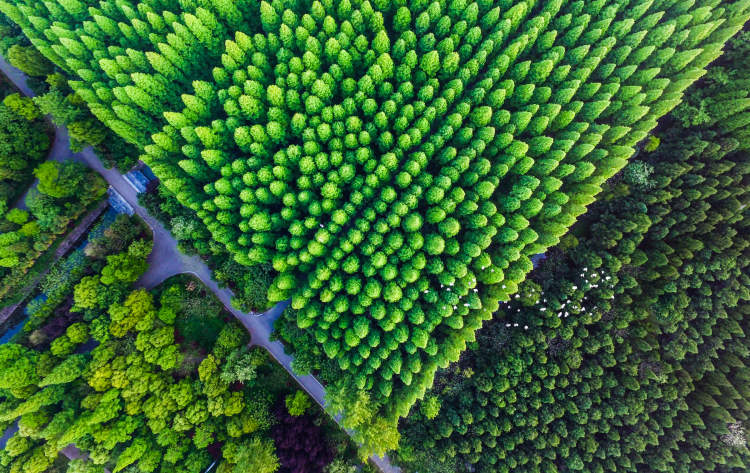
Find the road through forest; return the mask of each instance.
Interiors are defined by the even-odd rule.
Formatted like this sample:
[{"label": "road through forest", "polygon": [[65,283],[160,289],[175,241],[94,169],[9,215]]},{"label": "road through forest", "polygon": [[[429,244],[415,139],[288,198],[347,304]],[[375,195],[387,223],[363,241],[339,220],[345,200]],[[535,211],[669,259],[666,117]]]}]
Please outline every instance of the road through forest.
[{"label": "road through forest", "polygon": [[[78,153],[71,153],[67,128],[55,126],[55,137],[49,158],[60,161],[66,157],[83,163],[103,176],[110,186],[119,193],[153,231],[153,249],[149,259],[149,268],[136,284],[149,289],[153,288],[171,276],[186,273],[193,274],[214,293],[226,308],[230,312],[243,324],[251,335],[251,345],[264,347],[287,371],[318,404],[325,408],[325,389],[315,377],[309,375],[303,376],[296,375],[291,368],[292,357],[284,352],[284,348],[282,342],[270,340],[273,324],[287,306],[289,302],[280,303],[261,314],[244,313],[231,306],[232,291],[227,288],[221,288],[213,278],[211,269],[198,257],[185,255],[178,249],[177,242],[163,225],[138,203],[138,194],[116,168],[107,169],[90,146]],[[4,58],[0,55],[0,69],[18,88],[26,96],[32,97],[36,94],[28,87],[25,74],[8,63]],[[392,465],[387,458],[370,457],[383,473],[399,473],[400,469]]]}]

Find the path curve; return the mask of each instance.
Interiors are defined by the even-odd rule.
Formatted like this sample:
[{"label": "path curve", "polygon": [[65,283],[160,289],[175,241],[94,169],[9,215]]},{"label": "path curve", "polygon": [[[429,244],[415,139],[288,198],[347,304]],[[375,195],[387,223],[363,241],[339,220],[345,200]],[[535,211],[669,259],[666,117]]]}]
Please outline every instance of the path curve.
[{"label": "path curve", "polygon": [[[292,357],[285,352],[282,342],[269,340],[274,322],[281,314],[289,302],[282,302],[261,314],[249,314],[240,311],[231,306],[232,291],[227,288],[221,288],[213,278],[212,272],[202,259],[196,256],[185,255],[178,249],[177,242],[166,228],[143,207],[138,202],[138,195],[133,188],[115,168],[107,169],[90,146],[78,153],[70,153],[65,156],[83,163],[100,174],[133,208],[136,214],[146,222],[153,232],[153,249],[148,259],[149,268],[137,283],[143,287],[152,288],[175,274],[192,273],[215,294],[224,305],[246,328],[251,336],[251,345],[264,347],[288,372],[321,407],[325,408],[325,389],[315,377],[309,375],[301,376],[294,373],[291,367]],[[25,74],[8,63],[4,58],[0,55],[0,70],[27,96],[32,97],[36,94],[28,87]],[[70,145],[67,128],[55,126],[56,135],[54,149],[69,149]],[[391,464],[387,456],[383,458],[372,455],[371,459],[383,473],[400,473],[401,469]]]}]

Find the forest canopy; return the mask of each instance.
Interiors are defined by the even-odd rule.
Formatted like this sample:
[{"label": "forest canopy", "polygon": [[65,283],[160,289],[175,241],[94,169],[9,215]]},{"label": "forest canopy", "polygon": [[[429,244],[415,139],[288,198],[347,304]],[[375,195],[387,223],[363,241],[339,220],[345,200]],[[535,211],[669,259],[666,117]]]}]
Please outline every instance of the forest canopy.
[{"label": "forest canopy", "polygon": [[730,41],[726,52],[661,125],[654,137],[659,146],[645,148],[616,178],[609,181],[599,200],[522,286],[518,294],[479,332],[478,343],[455,364],[440,372],[429,395],[401,426],[400,462],[407,472],[639,472],[746,472],[750,464],[748,407],[750,293],[748,235],[750,192],[750,122],[748,94],[750,34],[745,31]]},{"label": "forest canopy", "polygon": [[[530,257],[556,245],[601,190],[601,184],[621,170],[657,121],[679,103],[684,92],[750,16],[748,2],[652,0],[544,1],[437,0],[249,1],[24,1],[0,1],[0,10],[17,23],[42,54],[76,78],[69,85],[101,121],[139,149],[166,189],[201,220],[212,237],[244,265],[271,264],[278,274],[268,292],[270,302],[291,298],[295,325],[315,340],[314,352],[333,360],[342,374],[329,391],[336,398],[381,409],[392,420],[405,415],[431,384],[437,369],[457,360],[478,329],[518,288],[532,267]],[[366,427],[371,417],[349,418],[351,427]]]}]

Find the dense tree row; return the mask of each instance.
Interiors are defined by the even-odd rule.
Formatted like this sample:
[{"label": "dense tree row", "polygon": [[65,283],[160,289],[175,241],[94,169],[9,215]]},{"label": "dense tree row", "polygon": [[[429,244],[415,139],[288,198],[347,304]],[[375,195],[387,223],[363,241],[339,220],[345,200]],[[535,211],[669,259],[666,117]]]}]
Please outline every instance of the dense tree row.
[{"label": "dense tree row", "polygon": [[12,297],[29,282],[30,270],[35,264],[38,258],[43,254],[70,229],[72,224],[95,203],[101,199],[106,191],[106,183],[100,176],[79,163],[71,162],[46,161],[35,168],[33,174],[38,180],[37,185],[29,191],[22,203],[27,209],[13,208],[4,213],[0,220],[0,301],[4,301],[6,295]]},{"label": "dense tree row", "polygon": [[339,401],[364,393],[392,419],[403,416],[429,386],[437,369],[457,359],[476,330],[518,286],[532,267],[529,257],[557,243],[598,192],[602,183],[624,166],[634,147],[669,109],[749,17],[746,2],[650,0],[549,1],[340,1],[102,1],[0,2],[0,9],[21,27],[40,52],[80,80],[70,84],[98,118],[130,142],[138,145],[164,186],[203,220],[214,241],[222,243],[241,264],[271,263],[279,274],[267,294],[272,302],[291,297],[299,328],[306,328],[345,374],[330,390]]},{"label": "dense tree row", "polygon": [[746,432],[748,428],[750,357],[746,336],[750,331],[750,214],[746,206],[750,203],[750,102],[743,98],[748,94],[750,35],[743,33],[659,132],[660,146],[626,167],[621,177],[611,182],[601,199],[510,302],[501,307],[501,316],[480,331],[476,347],[441,375],[417,415],[406,421],[400,457],[409,472],[481,472],[746,472],[750,461]]},{"label": "dense tree row", "polygon": [[[0,14],[0,52],[10,64],[27,74],[27,83],[37,94],[33,99],[22,97],[16,94],[5,100],[4,104],[18,114],[30,120],[36,120],[48,114],[56,126],[67,126],[73,151],[78,151],[88,145],[94,146],[107,166],[117,165],[121,170],[128,170],[136,161],[137,151],[92,115],[82,100],[68,86],[66,77],[46,58],[37,49],[32,46],[16,25],[9,21],[5,15]],[[29,140],[29,145],[33,144],[36,140]],[[6,140],[9,145],[14,140]],[[28,148],[32,153],[33,146]]]},{"label": "dense tree row", "polygon": [[[373,383],[375,395],[379,397],[389,395],[393,385],[397,387],[402,383],[410,383],[412,378],[429,383],[429,376],[421,379],[413,374],[427,367],[427,373],[436,366],[431,361],[436,360],[442,365],[449,360],[455,360],[463,347],[463,340],[470,339],[472,330],[478,326],[481,318],[489,317],[489,308],[493,307],[493,300],[505,298],[509,294],[515,292],[515,285],[509,275],[517,275],[519,282],[530,267],[530,263],[524,254],[532,254],[543,249],[548,244],[538,245],[539,241],[544,241],[545,230],[555,219],[541,217],[538,222],[546,227],[534,227],[534,210],[529,210],[531,225],[527,227],[526,218],[511,217],[521,226],[510,231],[505,227],[491,240],[485,235],[478,240],[474,239],[473,225],[462,222],[454,228],[464,230],[454,238],[467,237],[475,243],[479,241],[486,242],[493,251],[497,251],[491,259],[483,260],[481,256],[470,265],[466,273],[452,273],[456,275],[465,274],[466,279],[461,283],[461,278],[452,286],[452,279],[441,272],[442,263],[436,263],[437,283],[441,284],[441,288],[418,285],[427,283],[416,276],[414,265],[421,265],[420,252],[406,252],[399,250],[385,257],[392,249],[382,252],[379,246],[383,241],[382,236],[389,238],[388,227],[382,226],[385,231],[378,236],[379,230],[375,230],[373,239],[364,239],[362,250],[365,254],[371,250],[373,255],[363,260],[369,264],[363,264],[363,274],[369,278],[359,284],[368,284],[361,290],[365,292],[371,287],[375,286],[367,296],[357,295],[356,302],[341,296],[342,291],[348,294],[357,294],[357,282],[346,273],[355,272],[348,263],[357,259],[347,256],[341,263],[340,278],[334,272],[328,282],[321,283],[324,288],[320,292],[320,299],[329,303],[325,306],[312,306],[309,302],[295,314],[296,322],[301,328],[311,324],[318,329],[313,333],[315,341],[323,346],[312,351],[314,355],[320,356],[324,353],[342,358],[341,349],[347,350],[348,354],[343,355],[344,360],[340,360],[340,366],[350,372],[352,368],[346,358],[350,358],[353,365],[362,364],[363,368],[356,368],[358,375],[353,381],[360,387],[370,388]],[[518,190],[517,184],[529,178],[528,174],[522,177],[516,175],[517,181],[510,179],[514,184],[500,185],[497,190],[495,203],[499,209],[512,210],[506,206],[514,207],[513,198]],[[398,297],[391,299],[393,293],[385,290],[389,288],[398,295],[404,278],[408,278],[414,275],[416,284],[410,287],[419,289],[412,294],[418,298],[432,298],[420,303],[423,311],[418,304],[403,306]],[[561,165],[557,169],[566,172],[572,172],[569,179],[579,182],[587,180],[583,176],[595,171],[595,166],[582,157],[571,158],[578,161],[573,165],[567,166]],[[375,300],[365,312],[375,317],[385,317],[376,324],[371,320],[354,319],[351,323],[333,312],[341,310],[345,313],[350,310],[356,313],[360,308],[359,301],[370,303],[370,295]],[[468,310],[479,306],[477,299],[460,297],[469,291],[476,276],[480,283],[497,282],[491,290],[479,293],[481,305],[485,308],[481,313]],[[395,403],[390,403],[389,408],[406,409],[412,399],[408,396],[417,394],[424,386],[417,382],[417,388],[401,396],[396,396]],[[313,337],[307,335],[308,343],[297,344],[296,356],[308,358],[309,347],[316,344],[309,342]],[[493,232],[493,216],[488,219],[481,219],[480,232]],[[445,260],[446,255],[442,254],[438,258],[462,272],[465,267],[461,263],[451,258]],[[430,226],[425,225],[412,234],[426,234],[426,249],[430,258],[429,236]],[[389,275],[394,275],[398,287],[386,282],[380,283],[371,281],[374,276],[383,277],[388,280]],[[327,378],[333,381],[343,379],[345,383],[352,382],[350,378],[340,372],[334,372]],[[520,242],[526,237],[534,239],[538,233],[541,237],[533,246],[523,247]],[[628,94],[639,95],[641,84],[632,87],[628,84],[619,90],[627,90]],[[578,204],[585,204],[589,202],[583,192],[574,196],[572,201]],[[533,207],[541,203],[525,193],[521,200],[529,198],[526,203]],[[404,255],[406,266],[396,266],[397,262],[392,255]],[[416,213],[424,216],[429,221],[432,210],[424,207]],[[609,171],[599,170],[591,179],[606,178]],[[439,206],[449,205],[444,197],[450,194],[439,192]],[[622,109],[619,113],[612,112],[611,119],[618,120],[624,119]],[[546,160],[546,154],[543,159],[538,159],[539,165],[558,166]],[[387,351],[392,347],[401,345],[403,351],[395,353]],[[424,349],[434,350],[434,353],[422,353],[420,343],[424,343]],[[442,220],[437,226],[439,232],[447,226]],[[582,148],[572,148],[585,154],[594,147],[586,145],[587,151],[583,153]],[[516,259],[509,267],[502,261]],[[384,264],[379,269],[373,270],[372,264]],[[563,213],[563,220],[557,220],[557,224],[572,215]],[[547,209],[552,213],[558,212],[553,205]],[[466,254],[459,250],[458,256],[468,258]],[[438,342],[433,345],[430,337],[436,337]],[[547,215],[543,209],[536,217]],[[557,227],[562,233],[566,225],[561,225]],[[384,304],[378,303],[378,299],[386,299]],[[480,284],[479,291],[488,288]],[[326,274],[327,269],[323,268],[320,274]],[[529,154],[536,159],[543,156]],[[326,267],[332,269],[327,258]],[[398,381],[388,381],[392,376],[394,380],[400,377]],[[565,154],[558,150],[557,157]],[[607,105],[599,102],[595,107]],[[624,148],[611,148],[621,152]],[[441,218],[443,209],[437,211]],[[582,211],[583,207],[579,205],[575,207]],[[437,253],[443,251],[442,242],[440,248]],[[432,272],[428,262],[427,271]],[[382,350],[384,344],[388,345],[386,350]],[[639,121],[638,125],[649,126]],[[567,136],[576,136],[576,132]],[[476,218],[475,214],[467,218]],[[312,284],[318,284],[310,278]],[[422,237],[416,235],[417,241]],[[444,171],[444,167],[436,170]],[[579,184],[573,184],[574,189]],[[314,322],[308,319],[314,317]],[[401,326],[407,321],[407,326]],[[316,313],[323,313],[317,317]],[[413,352],[417,352],[416,358]]]}]

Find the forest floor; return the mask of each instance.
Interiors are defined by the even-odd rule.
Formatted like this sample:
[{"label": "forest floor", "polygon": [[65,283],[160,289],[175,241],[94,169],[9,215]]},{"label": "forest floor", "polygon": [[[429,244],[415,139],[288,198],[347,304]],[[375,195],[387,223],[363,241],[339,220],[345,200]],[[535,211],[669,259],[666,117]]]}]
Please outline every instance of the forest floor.
[{"label": "forest floor", "polygon": [[[265,348],[269,353],[321,407],[326,408],[325,389],[317,379],[310,375],[301,376],[294,373],[291,367],[292,357],[286,353],[282,342],[269,340],[273,325],[289,303],[284,301],[262,313],[244,313],[231,306],[233,292],[227,288],[221,288],[213,278],[212,272],[201,258],[185,255],[178,249],[177,242],[163,225],[138,203],[138,194],[117,169],[113,168],[107,169],[90,146],[78,153],[71,153],[68,133],[66,127],[56,127],[55,145],[68,150],[68,156],[72,159],[83,163],[100,174],[133,208],[135,212],[153,231],[153,249],[149,259],[149,268],[137,283],[142,287],[153,288],[168,278],[177,274],[190,273],[202,281],[218,298],[228,311],[242,323],[251,335],[251,345]],[[26,96],[33,97],[35,94],[27,84],[25,74],[8,63],[4,58],[0,55],[0,69]],[[371,460],[384,473],[400,473],[400,469],[391,464],[387,456],[383,458],[372,455]]]}]

